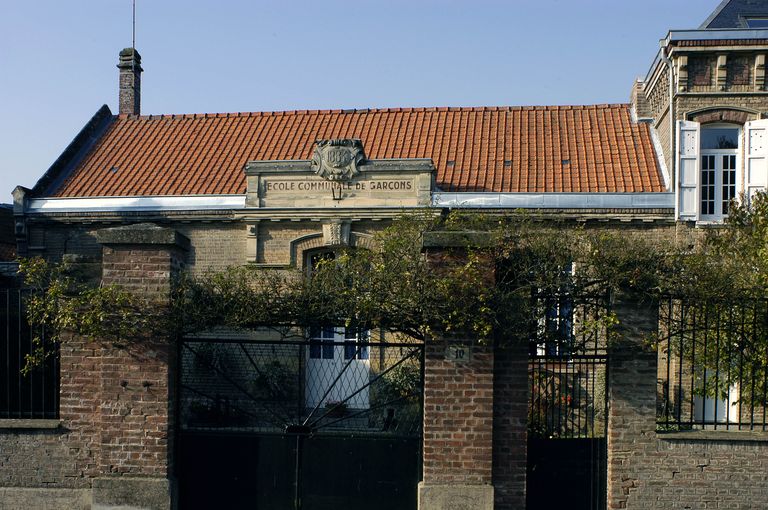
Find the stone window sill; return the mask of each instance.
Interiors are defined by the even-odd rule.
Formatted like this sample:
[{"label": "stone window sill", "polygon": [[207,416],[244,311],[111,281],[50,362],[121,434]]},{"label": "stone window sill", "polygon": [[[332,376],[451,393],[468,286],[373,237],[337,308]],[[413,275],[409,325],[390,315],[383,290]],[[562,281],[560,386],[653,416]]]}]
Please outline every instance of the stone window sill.
[{"label": "stone window sill", "polygon": [[60,428],[61,422],[59,419],[0,419],[0,431],[5,430],[52,430]]},{"label": "stone window sill", "polygon": [[667,432],[657,431],[656,435],[658,439],[675,441],[676,440],[704,441],[743,442],[768,442],[768,431],[722,430],[691,430],[687,431]]}]

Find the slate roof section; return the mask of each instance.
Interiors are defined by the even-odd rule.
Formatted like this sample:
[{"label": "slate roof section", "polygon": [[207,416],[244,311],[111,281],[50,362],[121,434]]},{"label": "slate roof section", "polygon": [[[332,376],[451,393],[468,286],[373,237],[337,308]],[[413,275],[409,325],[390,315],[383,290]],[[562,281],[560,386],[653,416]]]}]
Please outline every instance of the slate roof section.
[{"label": "slate roof section", "polygon": [[744,21],[744,16],[768,17],[768,3],[764,0],[724,0],[715,9],[699,28],[704,29],[746,28]]},{"label": "slate roof section", "polygon": [[[315,140],[334,138],[361,138],[368,159],[405,158],[431,158],[437,167],[437,186],[445,192],[665,192],[647,123],[632,123],[629,104],[609,105],[522,107],[440,108],[404,108],[361,110],[332,110],[151,116],[116,116],[86,156],[81,159],[55,189],[45,190],[48,196],[68,197],[245,194],[243,166],[251,160],[310,160]],[[44,190],[35,188],[38,197]]]}]

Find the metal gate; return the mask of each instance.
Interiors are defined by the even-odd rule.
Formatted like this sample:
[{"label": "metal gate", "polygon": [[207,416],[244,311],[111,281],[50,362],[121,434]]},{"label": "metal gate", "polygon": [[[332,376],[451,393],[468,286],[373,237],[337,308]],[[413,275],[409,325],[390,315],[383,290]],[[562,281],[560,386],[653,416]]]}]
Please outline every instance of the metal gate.
[{"label": "metal gate", "polygon": [[423,345],[419,343],[394,343],[371,341],[367,332],[352,332],[344,328],[311,328],[310,339],[272,341],[185,339],[180,342],[179,417],[176,456],[180,508],[335,510],[416,508],[417,485],[421,475],[421,452]]},{"label": "metal gate", "polygon": [[529,373],[530,395],[528,421],[527,510],[561,508],[573,510],[602,510],[606,508],[607,472],[607,450],[606,435],[607,419],[606,384],[607,378],[606,319],[609,309],[607,296],[574,296],[566,293],[550,295],[539,294],[534,297],[535,320],[532,329],[529,354]]}]

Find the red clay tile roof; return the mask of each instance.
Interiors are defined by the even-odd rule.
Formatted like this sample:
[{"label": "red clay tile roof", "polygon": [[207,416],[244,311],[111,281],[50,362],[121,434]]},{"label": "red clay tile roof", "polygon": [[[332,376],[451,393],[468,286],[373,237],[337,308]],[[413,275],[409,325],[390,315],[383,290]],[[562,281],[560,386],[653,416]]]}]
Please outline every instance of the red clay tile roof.
[{"label": "red clay tile roof", "polygon": [[155,116],[116,116],[100,138],[51,195],[60,197],[213,194],[245,194],[244,163],[253,160],[310,159],[316,139],[361,138],[368,159],[431,158],[437,167],[437,185],[444,191],[475,192],[654,192],[665,191],[647,124],[631,122],[629,105],[454,108],[405,108],[369,110],[337,110]]}]

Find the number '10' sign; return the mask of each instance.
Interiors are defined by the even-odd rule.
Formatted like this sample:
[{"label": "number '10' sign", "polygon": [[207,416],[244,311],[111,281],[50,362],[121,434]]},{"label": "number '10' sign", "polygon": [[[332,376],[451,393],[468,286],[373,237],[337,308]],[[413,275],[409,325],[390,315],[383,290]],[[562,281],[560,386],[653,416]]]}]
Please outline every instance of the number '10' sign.
[{"label": "number '10' sign", "polygon": [[445,357],[446,360],[456,362],[467,362],[471,360],[471,346],[462,344],[456,344],[452,345],[449,345],[446,350]]}]

